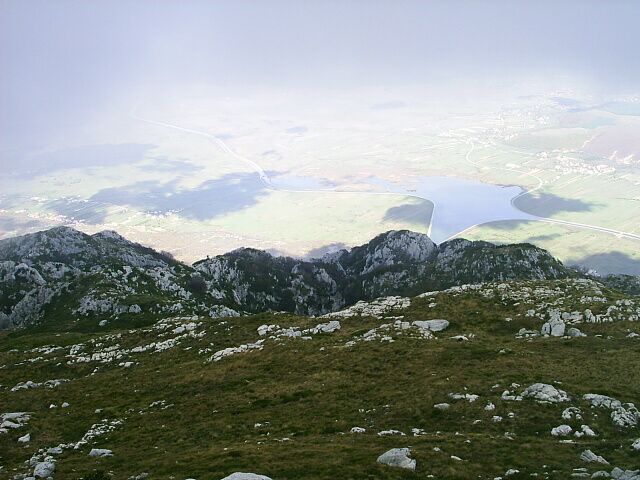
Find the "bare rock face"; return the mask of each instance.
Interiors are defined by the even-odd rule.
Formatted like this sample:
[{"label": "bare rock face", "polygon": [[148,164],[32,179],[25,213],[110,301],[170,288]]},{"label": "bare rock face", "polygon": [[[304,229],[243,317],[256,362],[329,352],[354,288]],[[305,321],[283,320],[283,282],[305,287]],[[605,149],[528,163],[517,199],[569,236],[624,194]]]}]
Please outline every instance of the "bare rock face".
[{"label": "bare rock face", "polygon": [[571,426],[564,424],[553,428],[551,431],[551,435],[556,436],[567,436],[571,434],[573,430]]},{"label": "bare rock face", "polygon": [[411,470],[415,470],[416,466],[416,461],[410,458],[410,448],[392,448],[378,457],[377,462],[384,465]]},{"label": "bare rock face", "polygon": [[597,455],[590,450],[586,450],[581,453],[579,458],[583,461],[589,463],[595,463],[608,464],[610,463],[601,456]]},{"label": "bare rock face", "polygon": [[266,476],[252,473],[235,472],[228,476],[220,480],[271,480],[271,478]]},{"label": "bare rock face", "polygon": [[47,478],[52,476],[55,470],[55,463],[50,460],[46,460],[46,461],[35,464],[33,475],[39,478]]},{"label": "bare rock face", "polygon": [[94,457],[100,457],[113,456],[113,452],[112,451],[108,449],[96,448],[92,448],[90,452],[89,451],[89,456]]},{"label": "bare rock face", "polygon": [[[406,231],[392,231],[378,237],[359,249],[365,249],[366,253],[363,257],[364,264],[359,274],[366,274],[383,267],[388,267],[403,263],[423,263],[428,261],[437,252],[437,246],[428,236],[414,232]],[[352,253],[359,253],[357,249],[353,249]]]},{"label": "bare rock face", "polygon": [[[575,272],[566,268],[545,251],[531,245],[500,245],[456,239],[438,246],[425,234],[403,230],[383,233],[363,245],[308,260],[275,256],[260,250],[245,248],[196,262],[193,266],[182,264],[168,255],[129,241],[112,231],[88,235],[67,227],[57,227],[49,230],[0,241],[0,297],[4,299],[0,309],[0,328],[20,328],[36,324],[44,318],[44,310],[63,303],[68,315],[116,317],[160,312],[205,315],[213,317],[235,316],[243,312],[285,311],[303,315],[322,315],[341,310],[360,301],[369,302],[381,297],[404,298],[428,291],[466,284],[510,280],[552,279],[577,276]],[[69,292],[80,292],[87,283],[93,287],[80,298],[68,299]],[[151,299],[147,304],[127,300],[135,296]],[[554,335],[560,326],[552,328]]]},{"label": "bare rock face", "polygon": [[543,324],[541,331],[542,334],[545,335],[557,337],[561,337],[565,335],[565,331],[566,325],[564,321],[560,317],[559,312],[555,311],[552,311],[550,320]]},{"label": "bare rock face", "polygon": [[637,427],[640,423],[640,412],[633,403],[623,403],[619,400],[612,397],[599,394],[584,394],[583,399],[588,401],[595,407],[605,408],[611,410],[610,415],[611,421],[617,428],[624,429]]},{"label": "bare rock face", "polygon": [[450,324],[449,321],[442,319],[432,319],[434,320],[420,321],[414,321],[413,324],[421,329],[428,330],[434,332],[439,332],[444,330],[448,328]]},{"label": "bare rock face", "polygon": [[525,389],[522,394],[522,398],[531,398],[541,403],[560,403],[569,401],[569,397],[566,392],[551,385],[542,383],[535,383]]}]

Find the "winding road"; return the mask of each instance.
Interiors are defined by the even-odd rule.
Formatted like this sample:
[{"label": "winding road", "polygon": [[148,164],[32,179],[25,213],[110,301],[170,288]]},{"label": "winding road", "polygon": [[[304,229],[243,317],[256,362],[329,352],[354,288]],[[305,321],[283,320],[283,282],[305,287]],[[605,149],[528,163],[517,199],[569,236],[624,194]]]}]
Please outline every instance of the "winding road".
[{"label": "winding road", "polygon": [[433,204],[433,208],[427,228],[427,235],[431,235],[435,205],[431,200],[410,193],[398,192],[383,192],[328,189],[288,189],[279,187],[274,184],[269,176],[260,165],[250,159],[235,152],[220,138],[212,134],[193,129],[187,128],[173,124],[140,117],[133,109],[129,115],[134,119],[149,124],[172,129],[204,137],[212,141],[224,152],[251,167],[259,176],[260,180],[267,189],[282,192],[307,194],[312,193],[352,195],[389,195],[399,197],[406,197],[415,198],[421,200],[427,200]]},{"label": "winding road", "polygon": [[[640,240],[640,234],[636,234],[598,226],[543,217],[528,212],[524,212],[534,217],[530,221],[538,221],[548,223],[568,226],[596,231],[611,234],[620,237],[636,240]],[[529,172],[519,170],[511,168],[501,167],[493,167],[496,169],[513,172],[532,177],[537,180],[538,184],[533,188],[524,191],[511,199],[511,203],[513,207],[521,211],[514,203],[518,198],[528,195],[538,190],[543,186],[544,182],[540,177]],[[470,147],[465,156],[466,161],[477,168],[482,168],[482,164],[471,160],[470,156],[475,149],[474,141],[469,139]],[[483,224],[475,224],[449,237],[447,240],[457,237]]]},{"label": "winding road", "polygon": [[[436,205],[429,199],[408,193],[394,192],[377,192],[329,189],[314,189],[302,190],[281,188],[276,186],[261,166],[254,161],[235,152],[221,139],[213,134],[139,116],[135,108],[129,113],[132,118],[142,122],[204,137],[212,141],[224,152],[253,169],[259,176],[260,180],[267,189],[291,193],[325,193],[348,195],[389,195],[410,197],[429,201],[434,205],[427,229],[427,235],[431,234]],[[601,232],[635,240],[640,240],[640,234],[636,234],[598,226],[543,217],[533,215],[532,220]],[[513,201],[523,196],[528,195],[540,189],[544,183],[541,178],[529,172],[503,167],[497,167],[501,170],[509,171],[532,177],[539,183],[533,188],[524,191],[511,199],[511,203],[514,208],[518,208]],[[466,161],[477,168],[481,168],[483,164],[472,161],[470,157],[475,149],[474,140],[469,140],[470,147],[465,156]],[[445,241],[459,236],[481,225],[477,223],[449,237]]]}]

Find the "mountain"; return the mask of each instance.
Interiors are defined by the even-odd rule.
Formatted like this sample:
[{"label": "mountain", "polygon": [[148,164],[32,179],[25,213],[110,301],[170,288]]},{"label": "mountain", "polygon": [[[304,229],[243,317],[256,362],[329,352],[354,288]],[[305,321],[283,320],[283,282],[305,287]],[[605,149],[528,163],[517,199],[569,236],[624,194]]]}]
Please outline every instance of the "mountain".
[{"label": "mountain", "polygon": [[191,266],[178,262],[169,256],[132,242],[111,231],[88,235],[67,227],[58,227],[45,231],[0,241],[0,325],[4,328],[26,327],[47,319],[79,320],[100,315],[101,320],[140,321],[166,312],[205,315],[212,317],[236,316],[243,312],[284,311],[306,315],[321,315],[360,301],[388,295],[413,295],[429,290],[438,290],[457,285],[495,281],[570,278],[578,275],[543,250],[529,244],[501,245],[457,239],[437,245],[424,234],[407,231],[391,231],[378,236],[366,244],[307,261],[288,257],[277,257],[263,251],[245,248],[196,262]]},{"label": "mountain", "polygon": [[248,247],[188,265],[108,231],[89,235],[67,228],[58,228],[0,242],[0,298],[5,331],[0,332],[0,480],[54,479],[89,480],[177,478],[224,480],[292,480],[444,478],[468,479],[603,478],[638,480],[640,371],[640,299],[610,286],[633,290],[638,285],[632,277],[594,279],[566,267],[534,245],[500,245],[456,239],[436,246],[426,235],[405,231],[385,232],[364,245],[311,260],[278,257]]}]

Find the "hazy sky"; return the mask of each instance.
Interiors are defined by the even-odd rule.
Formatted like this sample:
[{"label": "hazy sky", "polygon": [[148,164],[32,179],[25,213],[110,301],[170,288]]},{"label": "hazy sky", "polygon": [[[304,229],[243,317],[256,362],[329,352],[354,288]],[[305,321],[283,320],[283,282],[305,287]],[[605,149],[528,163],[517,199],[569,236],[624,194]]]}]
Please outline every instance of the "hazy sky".
[{"label": "hazy sky", "polygon": [[255,88],[341,89],[443,82],[463,78],[487,80],[534,75],[573,75],[609,91],[635,91],[640,73],[638,54],[640,47],[640,2],[636,1],[399,1],[276,1],[112,0],[106,1],[0,0],[0,147],[6,152],[9,146],[37,144],[50,129],[73,128],[92,115],[135,96],[137,92],[171,90],[197,83],[249,91]]}]

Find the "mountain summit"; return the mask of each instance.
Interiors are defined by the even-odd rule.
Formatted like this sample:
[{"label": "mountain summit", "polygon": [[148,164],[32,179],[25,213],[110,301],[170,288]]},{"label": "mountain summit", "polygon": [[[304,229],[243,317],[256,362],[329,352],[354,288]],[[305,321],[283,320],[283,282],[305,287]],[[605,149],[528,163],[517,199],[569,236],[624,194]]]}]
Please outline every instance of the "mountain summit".
[{"label": "mountain summit", "polygon": [[437,246],[426,235],[405,231],[384,232],[366,244],[309,261],[272,255],[249,247],[187,265],[107,231],[89,236],[66,227],[0,242],[0,292],[3,325],[13,330],[0,332],[0,480],[39,478],[100,480],[160,478],[230,480],[457,478],[467,480],[506,478],[604,478],[640,480],[637,469],[640,371],[638,367],[640,300],[568,268],[534,245],[499,245],[455,239]]},{"label": "mountain summit", "polygon": [[360,301],[390,295],[414,295],[425,291],[472,283],[513,280],[555,279],[577,276],[576,272],[564,266],[546,251],[529,244],[501,245],[457,239],[437,245],[425,234],[408,231],[390,231],[379,235],[364,245],[326,255],[319,259],[306,260],[275,256],[260,250],[244,248],[187,265],[152,249],[129,241],[115,232],[107,231],[89,235],[67,227],[58,227],[49,230],[0,241],[0,325],[5,328],[22,327],[37,323],[49,312],[53,316],[89,316],[97,314],[115,317],[135,316],[143,313],[182,312],[218,317],[238,315],[242,312],[283,311],[308,315],[321,315]]}]

